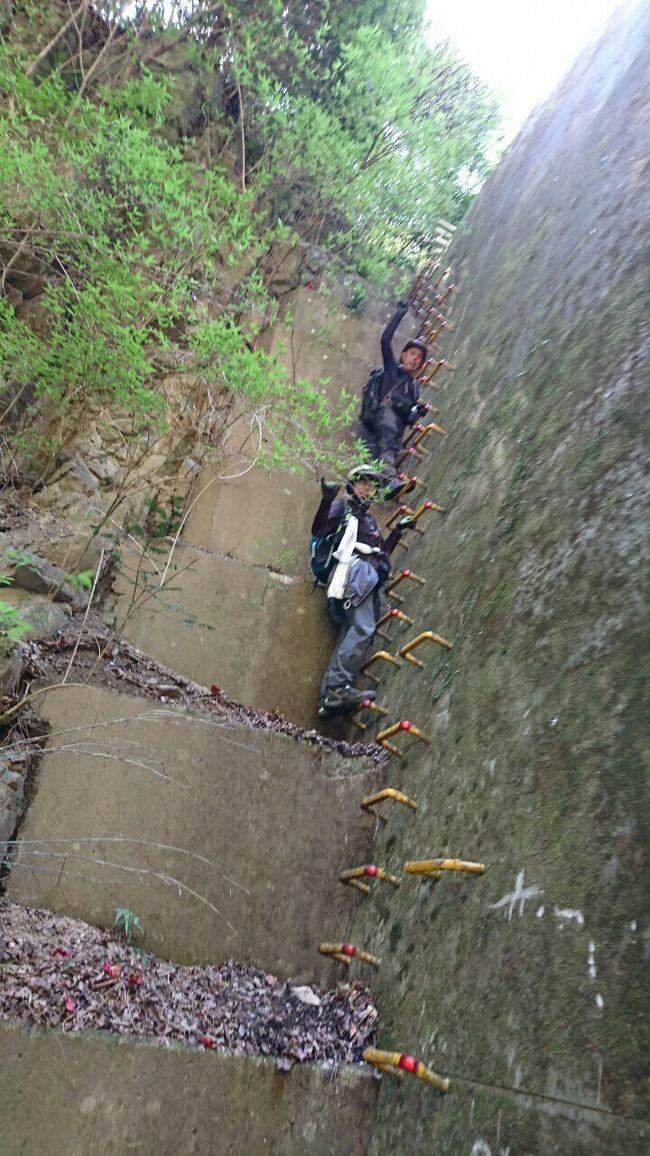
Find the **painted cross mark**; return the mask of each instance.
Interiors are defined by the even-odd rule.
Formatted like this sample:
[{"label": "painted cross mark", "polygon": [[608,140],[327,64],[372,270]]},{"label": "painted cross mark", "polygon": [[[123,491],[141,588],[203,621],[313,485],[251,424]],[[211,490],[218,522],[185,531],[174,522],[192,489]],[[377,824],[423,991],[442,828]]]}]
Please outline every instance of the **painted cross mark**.
[{"label": "painted cross mark", "polygon": [[524,887],[524,870],[521,870],[517,876],[514,890],[503,896],[500,900],[489,905],[492,910],[505,909],[508,921],[511,921],[516,907],[518,906],[518,913],[520,917],[523,913],[526,901],[537,897],[543,894],[543,890],[536,886]]}]

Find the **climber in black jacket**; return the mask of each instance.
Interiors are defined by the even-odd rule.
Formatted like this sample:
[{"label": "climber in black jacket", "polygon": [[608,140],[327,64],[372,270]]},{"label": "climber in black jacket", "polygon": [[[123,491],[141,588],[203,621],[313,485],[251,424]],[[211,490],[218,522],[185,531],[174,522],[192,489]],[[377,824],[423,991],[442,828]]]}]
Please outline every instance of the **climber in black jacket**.
[{"label": "climber in black jacket", "polygon": [[381,459],[383,463],[382,480],[385,488],[383,497],[390,498],[398,491],[403,489],[403,482],[398,479],[396,460],[400,452],[405,429],[426,412],[426,404],[418,401],[418,385],[414,378],[421,368],[427,356],[426,344],[419,340],[410,340],[404,345],[398,363],[392,350],[392,339],[399,325],[409,308],[408,302],[400,302],[394,315],[383,331],[381,338],[381,348],[384,368],[378,394],[378,404],[373,416],[360,425],[360,436],[375,459]]}]

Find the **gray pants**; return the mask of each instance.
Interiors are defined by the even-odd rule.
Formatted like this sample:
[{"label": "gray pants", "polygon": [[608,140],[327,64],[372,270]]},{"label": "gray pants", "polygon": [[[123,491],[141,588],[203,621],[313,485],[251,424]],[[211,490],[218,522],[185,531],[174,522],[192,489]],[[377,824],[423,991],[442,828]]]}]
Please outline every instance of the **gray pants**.
[{"label": "gray pants", "polygon": [[382,458],[385,467],[383,473],[385,481],[389,481],[395,478],[397,474],[396,460],[402,450],[402,442],[405,426],[391,406],[380,406],[375,417],[372,430],[368,430],[365,426],[360,423],[359,430],[359,435],[372,454],[374,458]]},{"label": "gray pants", "polygon": [[355,561],[349,572],[345,589],[345,601],[334,600],[330,605],[336,608],[341,631],[340,636],[322,680],[320,690],[321,698],[329,691],[348,685],[353,685],[366,654],[369,643],[376,629],[377,605],[375,597],[378,581],[377,571],[369,561],[363,559]]}]

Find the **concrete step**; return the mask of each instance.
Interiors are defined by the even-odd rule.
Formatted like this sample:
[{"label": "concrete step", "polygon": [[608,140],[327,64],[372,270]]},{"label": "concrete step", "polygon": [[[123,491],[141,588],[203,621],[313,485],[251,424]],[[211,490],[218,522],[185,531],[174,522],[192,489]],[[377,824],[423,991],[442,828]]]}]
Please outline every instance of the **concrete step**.
[{"label": "concrete step", "polygon": [[[283,297],[282,318],[304,337],[311,336],[331,347],[352,352],[356,349],[372,356],[374,350],[379,358],[381,333],[393,315],[397,304],[390,300],[369,303],[370,313],[363,305],[358,312],[349,311],[333,297],[302,287]],[[409,312],[402,322],[395,338],[395,348],[399,349],[403,343],[419,332],[419,322],[413,314]]]},{"label": "concrete step", "polygon": [[331,344],[312,335],[279,323],[263,335],[260,343],[262,348],[277,359],[278,363],[287,369],[289,389],[294,378],[305,378],[324,395],[336,413],[342,405],[341,396],[344,389],[348,395],[359,396],[371,369],[381,361],[380,350],[366,352],[366,346],[355,342],[351,350],[344,349],[339,343]]},{"label": "concrete step", "polygon": [[161,559],[154,556],[144,561],[134,553],[125,553],[116,583],[116,621],[121,634],[141,650],[205,686],[217,684],[239,701],[263,711],[279,712],[301,725],[314,725],[319,683],[334,642],[334,631],[326,619],[323,591],[313,589],[307,554],[308,539],[304,537],[304,581],[190,546],[179,546],[174,553],[167,586],[150,597],[150,589],[161,580]]},{"label": "concrete step", "polygon": [[121,1156],[130,1151],[159,1156],[209,1156],[324,1156],[327,1152],[361,1156],[365,1152],[376,1098],[377,1083],[366,1069],[350,1066],[333,1073],[318,1065],[297,1065],[288,1074],[277,1072],[274,1060],[184,1047],[165,1047],[127,1037],[97,1034],[31,1031],[0,1022],[0,1084],[2,1088],[2,1152],[55,1156]]},{"label": "concrete step", "polygon": [[100,926],[112,927],[116,906],[131,909],[143,923],[144,947],[179,963],[205,963],[239,957],[275,974],[323,981],[340,970],[316,953],[320,940],[344,940],[353,909],[353,895],[337,881],[339,871],[367,860],[373,824],[360,810],[359,801],[381,785],[384,771],[365,758],[352,758],[261,728],[227,725],[214,713],[203,714],[94,687],[57,687],[42,697],[41,713],[52,730],[34,796],[21,829],[15,862],[7,881],[7,896],[15,901],[67,914]]},{"label": "concrete step", "polygon": [[290,472],[255,468],[232,480],[221,480],[212,472],[202,471],[188,498],[189,516],[183,529],[183,541],[187,544],[209,548],[244,562],[272,568],[286,574],[305,574],[308,570],[308,548],[311,523],[320,497],[318,486],[312,478],[307,479]]}]

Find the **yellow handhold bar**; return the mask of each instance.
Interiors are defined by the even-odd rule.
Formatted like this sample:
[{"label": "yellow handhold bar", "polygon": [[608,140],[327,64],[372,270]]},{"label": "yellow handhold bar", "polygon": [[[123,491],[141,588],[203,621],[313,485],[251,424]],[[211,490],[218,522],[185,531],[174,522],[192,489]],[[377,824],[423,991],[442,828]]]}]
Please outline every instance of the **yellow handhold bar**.
[{"label": "yellow handhold bar", "polygon": [[393,593],[396,587],[403,581],[408,579],[422,585],[426,584],[426,579],[419,576],[409,569],[403,569],[386,585],[386,593],[400,601],[403,600],[400,595],[396,595]]},{"label": "yellow handhold bar", "polygon": [[370,809],[387,799],[401,804],[414,811],[418,810],[418,804],[413,801],[405,794],[397,789],[388,787],[383,789],[376,793],[363,799],[360,804],[361,808],[369,814],[371,813],[383,823],[388,822],[387,817],[378,812],[376,813]]},{"label": "yellow handhold bar", "polygon": [[400,668],[401,662],[397,659],[386,650],[378,650],[366,660],[359,670],[369,679],[378,685],[380,680],[377,676],[371,673],[367,673],[367,668],[373,663],[380,660],[387,662]]},{"label": "yellow handhold bar", "polygon": [[378,969],[381,963],[381,959],[349,943],[334,944],[328,943],[321,943],[318,949],[319,953],[328,956],[332,957],[348,966],[353,958],[366,963]]},{"label": "yellow handhold bar", "polygon": [[368,864],[363,866],[347,870],[342,872],[339,877],[341,882],[358,890],[365,893],[369,893],[371,889],[369,885],[360,881],[362,878],[376,878],[386,882],[397,889],[401,884],[401,880],[397,877],[387,872],[374,864]]},{"label": "yellow handhold bar", "polygon": [[424,669],[424,663],[420,660],[412,655],[411,651],[422,644],[426,641],[430,641],[435,643],[440,646],[449,650],[453,648],[453,644],[432,631],[425,631],[399,648],[398,654],[408,662],[415,665],[421,669]]},{"label": "yellow handhold bar", "polygon": [[410,874],[416,874],[433,875],[438,878],[443,871],[461,872],[471,874],[483,874],[486,869],[485,864],[454,859],[431,859],[419,861],[409,861],[404,864],[404,871]]},{"label": "yellow handhold bar", "polygon": [[402,720],[379,732],[376,736],[375,741],[389,751],[401,757],[403,752],[388,741],[391,737],[400,733],[406,733],[431,746],[432,740],[416,726],[407,720]]},{"label": "yellow handhold bar", "polygon": [[434,422],[430,422],[423,429],[413,443],[414,448],[419,448],[421,443],[430,432],[437,432],[443,436],[447,436],[447,432],[441,426]]},{"label": "yellow handhold bar", "polygon": [[372,1048],[365,1048],[362,1055],[363,1060],[381,1071],[401,1078],[403,1072],[407,1072],[426,1082],[441,1092],[448,1093],[450,1084],[448,1079],[442,1078],[427,1068],[423,1062],[412,1056],[404,1053],[390,1052]]},{"label": "yellow handhold bar", "polygon": [[[370,710],[385,717],[388,713],[387,709],[373,701],[369,700],[363,700],[359,705],[359,709]],[[367,730],[367,724],[359,719],[356,714],[351,719],[352,724],[362,731]]]}]

